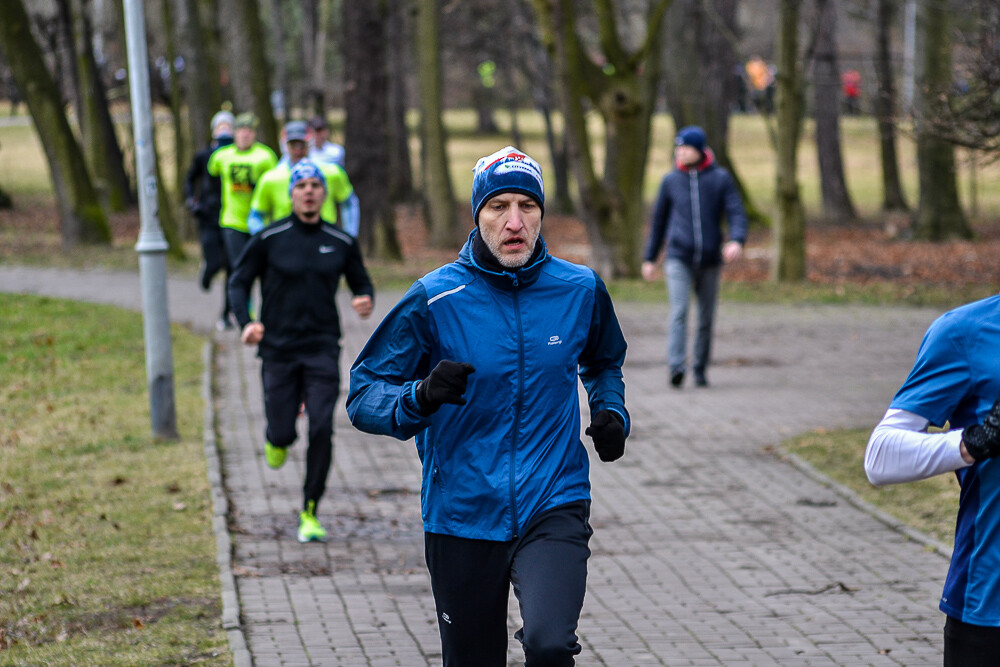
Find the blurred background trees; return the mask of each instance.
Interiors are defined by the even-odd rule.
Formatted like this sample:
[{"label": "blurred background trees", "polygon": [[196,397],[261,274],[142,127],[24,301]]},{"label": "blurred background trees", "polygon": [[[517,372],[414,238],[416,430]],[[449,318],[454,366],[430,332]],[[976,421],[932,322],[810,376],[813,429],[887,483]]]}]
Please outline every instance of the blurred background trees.
[{"label": "blurred background trees", "polygon": [[[735,173],[756,223],[775,226],[790,249],[801,245],[807,219],[787,227],[799,165],[794,146],[810,144],[820,175],[823,222],[858,225],[861,215],[848,187],[851,167],[842,158],[846,117],[870,117],[878,126],[882,209],[898,215],[907,211],[897,147],[900,137],[916,139],[919,201],[905,233],[934,240],[969,236],[973,230],[957,196],[957,173],[966,163],[955,156],[994,156],[1000,148],[1000,15],[1000,0],[801,0],[793,9],[779,0],[377,0],[360,4],[344,0],[145,0],[151,80],[161,141],[161,216],[175,239],[192,239],[194,230],[179,207],[178,181],[193,153],[207,142],[209,118],[221,108],[255,112],[260,119],[259,139],[279,151],[280,126],[288,120],[326,114],[347,149],[347,169],[362,200],[361,240],[367,252],[378,257],[401,257],[394,216],[401,203],[420,203],[435,245],[459,244],[469,221],[455,193],[467,190],[474,155],[452,166],[445,115],[459,108],[474,111],[475,127],[458,130],[495,138],[495,147],[526,142],[521,119],[529,114],[543,119],[548,210],[574,214],[586,224],[595,267],[606,276],[635,274],[650,199],[649,156],[670,151],[669,138],[654,138],[653,118],[668,113],[675,125],[703,125],[718,161]],[[117,0],[4,0],[0,37],[0,99],[8,100],[13,114],[25,101],[48,158],[65,244],[108,242],[106,215],[135,204],[121,1]],[[734,164],[730,156],[732,114],[759,114],[768,129],[773,151],[755,164]],[[781,173],[775,185],[775,210],[758,209],[761,190],[745,185],[764,162]],[[780,280],[799,280],[802,271],[776,272]]]}]

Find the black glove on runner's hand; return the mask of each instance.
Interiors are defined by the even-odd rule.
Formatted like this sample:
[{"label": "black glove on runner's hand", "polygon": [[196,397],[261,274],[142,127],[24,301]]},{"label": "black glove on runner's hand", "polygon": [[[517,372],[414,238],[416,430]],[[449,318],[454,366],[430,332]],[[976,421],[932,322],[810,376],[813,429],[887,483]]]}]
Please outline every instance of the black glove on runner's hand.
[{"label": "black glove on runner's hand", "polygon": [[592,417],[590,426],[585,430],[585,434],[592,438],[598,454],[602,462],[612,462],[622,457],[625,450],[625,437],[624,422],[618,414],[606,409],[597,412]]},{"label": "black glove on runner's hand", "polygon": [[423,414],[428,415],[433,414],[444,404],[466,405],[466,400],[463,396],[467,386],[467,377],[476,370],[471,364],[442,359],[426,378],[418,384],[415,393],[417,401]]},{"label": "black glove on runner's hand", "polygon": [[975,461],[979,461],[1000,455],[1000,399],[998,399],[981,424],[972,425],[964,429],[962,437],[968,453]]}]

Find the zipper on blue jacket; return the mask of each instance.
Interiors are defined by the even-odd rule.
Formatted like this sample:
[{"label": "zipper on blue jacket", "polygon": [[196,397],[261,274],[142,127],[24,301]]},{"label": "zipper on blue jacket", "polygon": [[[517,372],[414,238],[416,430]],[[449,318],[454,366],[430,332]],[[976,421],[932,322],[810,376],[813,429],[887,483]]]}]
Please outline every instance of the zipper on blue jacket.
[{"label": "zipper on blue jacket", "polygon": [[690,192],[692,211],[692,230],[695,249],[694,266],[697,267],[701,265],[703,247],[702,226],[700,203],[700,186],[697,169],[690,170]]},{"label": "zipper on blue jacket", "polygon": [[[524,386],[523,378],[524,374],[524,346],[523,331],[519,306],[519,297],[517,289],[513,291],[514,308],[518,339],[518,350],[517,387],[515,409],[515,421],[510,456],[510,473],[509,477],[510,497],[512,516],[512,539],[518,539],[518,515],[516,501],[515,471],[516,453],[519,440],[519,432],[521,417]],[[517,287],[518,281],[515,274],[513,281],[514,286]]]}]

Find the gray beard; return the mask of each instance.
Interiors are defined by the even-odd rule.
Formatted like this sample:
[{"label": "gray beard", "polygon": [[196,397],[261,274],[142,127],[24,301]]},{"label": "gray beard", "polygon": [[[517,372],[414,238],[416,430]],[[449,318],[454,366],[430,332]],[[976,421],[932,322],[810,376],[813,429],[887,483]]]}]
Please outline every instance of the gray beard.
[{"label": "gray beard", "polygon": [[532,256],[537,242],[537,237],[524,254],[514,256],[501,254],[502,245],[498,239],[482,234],[483,241],[494,257],[503,267],[510,269],[518,269],[524,266]]}]

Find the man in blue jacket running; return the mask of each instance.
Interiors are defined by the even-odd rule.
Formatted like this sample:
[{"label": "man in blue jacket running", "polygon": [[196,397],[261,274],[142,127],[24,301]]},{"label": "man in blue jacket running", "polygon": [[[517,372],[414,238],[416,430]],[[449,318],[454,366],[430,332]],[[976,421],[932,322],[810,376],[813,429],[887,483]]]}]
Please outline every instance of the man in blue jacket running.
[{"label": "man in blue jacket running", "polygon": [[[666,240],[667,248],[665,270],[670,307],[667,349],[667,359],[671,385],[676,389],[682,387],[686,369],[687,318],[691,291],[697,295],[699,313],[693,363],[695,385],[701,387],[708,386],[707,375],[721,263],[736,261],[741,255],[747,232],[747,220],[741,198],[730,173],[716,164],[703,130],[695,125],[679,129],[675,139],[676,168],[663,178],[653,212],[642,268],[643,279],[650,281],[656,277],[656,260]],[[722,225],[723,215],[728,222],[729,241],[725,243]]]},{"label": "man in blue jacket running", "polygon": [[519,601],[523,627],[516,634],[524,649],[526,665],[572,665],[581,649],[576,632],[585,594],[590,534],[589,457],[580,437],[579,376],[588,394],[590,426],[586,429],[602,462],[622,457],[631,422],[624,404],[623,364],[627,347],[605,285],[591,269],[549,256],[540,232],[545,203],[541,169],[533,159],[511,146],[479,160],[474,169],[472,212],[476,224],[457,260],[419,279],[378,327],[352,367],[347,409],[353,424],[362,431],[415,440],[423,471],[421,498],[426,560],[434,594],[446,667],[506,666],[508,597],[511,584]]}]

